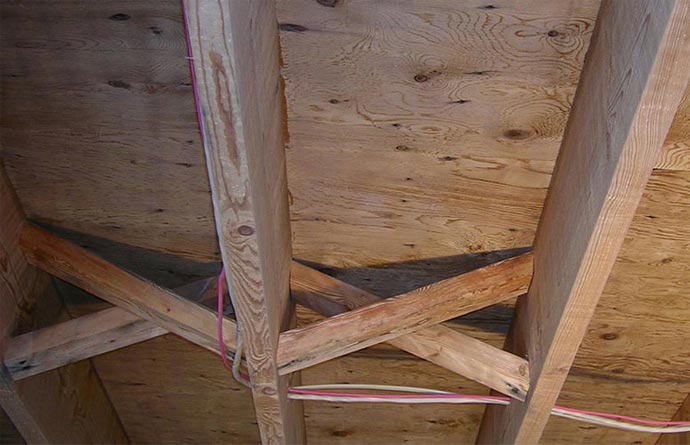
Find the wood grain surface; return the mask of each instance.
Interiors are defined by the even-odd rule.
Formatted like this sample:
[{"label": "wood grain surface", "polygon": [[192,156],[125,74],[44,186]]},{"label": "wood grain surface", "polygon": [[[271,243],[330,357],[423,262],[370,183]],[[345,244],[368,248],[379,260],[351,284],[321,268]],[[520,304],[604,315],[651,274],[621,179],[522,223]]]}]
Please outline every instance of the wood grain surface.
[{"label": "wood grain surface", "polygon": [[484,444],[507,443],[530,444],[539,441],[616,260],[668,131],[690,76],[690,0],[620,2],[604,0],[601,6],[596,26],[536,235],[534,274],[529,292],[519,304],[506,345],[513,353],[529,356],[531,388],[525,403],[512,403],[507,407],[488,406],[477,441]]},{"label": "wood grain surface", "polygon": [[[458,332],[447,326],[435,325],[387,341],[387,343],[459,374],[469,379],[477,381],[495,390],[523,401],[529,386],[528,364],[526,360],[496,348],[482,341]],[[374,303],[380,299],[372,294],[307,267],[294,261],[291,268],[291,295],[296,302],[326,316],[332,316]]]},{"label": "wood grain surface", "polygon": [[[433,1],[279,0],[277,4],[287,101],[289,141],[287,155],[294,256],[342,280],[380,296],[393,296],[507,257],[504,252],[532,242],[598,8],[599,1]],[[178,0],[30,1],[1,2],[0,59],[2,87],[0,153],[28,217],[123,243],[93,247],[103,256],[129,262],[135,272],[157,271],[159,277],[181,284],[196,264],[219,261],[211,199],[195,117]],[[690,337],[688,289],[690,285],[690,192],[688,133],[690,102],[686,91],[657,165],[559,400],[559,404],[669,420],[690,391],[690,347],[677,339]],[[182,340],[169,336],[94,360],[133,442],[259,440],[246,410],[230,421],[210,414],[240,400],[221,397],[233,393],[216,358]],[[320,443],[399,443],[399,418],[409,419],[408,438],[427,443],[472,442],[482,409],[435,406],[428,408],[307,405],[308,440]],[[408,355],[378,347],[305,371],[304,382],[360,381],[447,387],[480,393],[482,388]],[[548,443],[654,444],[656,437],[551,419],[542,440]],[[452,328],[500,347],[512,311],[508,305],[447,323]],[[174,268],[162,253],[179,255],[190,261]],[[174,382],[196,383],[194,395]],[[314,315],[301,312],[302,319],[315,320]],[[188,365],[180,368],[178,350]],[[247,397],[242,409],[252,410]]]},{"label": "wood grain surface", "polygon": [[524,294],[531,279],[533,266],[532,253],[526,253],[453,278],[444,280],[408,293],[377,302],[305,327],[294,329],[281,334],[278,352],[278,360],[281,374],[301,369],[410,333]]},{"label": "wood grain surface", "polygon": [[279,377],[277,362],[279,335],[295,325],[295,306],[289,296],[290,264],[292,257],[290,220],[284,146],[284,100],[279,69],[280,53],[274,0],[224,1],[186,0],[185,8],[198,95],[203,142],[212,194],[217,235],[231,297],[237,318],[238,334],[244,341],[244,349],[262,444],[289,444],[305,442],[302,402],[288,400],[288,386],[299,383],[299,374]]},{"label": "wood grain surface", "polygon": [[[206,349],[220,353],[217,331],[217,315],[209,309],[198,305],[114,265],[92,253],[30,224],[26,224],[22,229],[20,243],[27,260],[33,265],[47,272],[132,313],[141,318],[146,319]],[[230,353],[234,352],[236,345],[236,323],[226,317],[223,321],[224,341]]]}]

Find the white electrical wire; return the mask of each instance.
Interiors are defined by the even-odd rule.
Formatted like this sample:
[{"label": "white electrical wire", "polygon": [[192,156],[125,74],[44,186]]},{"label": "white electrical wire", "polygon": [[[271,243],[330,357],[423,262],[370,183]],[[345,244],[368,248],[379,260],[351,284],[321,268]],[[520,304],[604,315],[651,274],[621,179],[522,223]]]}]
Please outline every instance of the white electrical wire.
[{"label": "white electrical wire", "polygon": [[303,390],[329,390],[342,389],[373,390],[377,390],[401,392],[406,392],[428,394],[453,394],[448,392],[439,390],[405,386],[382,385],[370,384],[324,384],[320,385],[305,385],[294,387],[294,389]]},{"label": "white electrical wire", "polygon": [[[289,399],[312,401],[321,401],[347,403],[356,403],[360,402],[377,403],[426,404],[435,403],[460,404],[484,404],[509,405],[509,401],[501,398],[476,396],[466,397],[449,392],[416,387],[381,385],[351,384],[327,384],[325,385],[310,385],[291,388],[296,391],[289,394]],[[598,425],[632,431],[651,433],[679,433],[690,432],[690,425],[655,426],[615,419],[561,407],[554,407],[550,413],[556,416]],[[337,389],[377,390],[434,395],[428,398],[417,396],[415,398],[397,397],[390,395],[361,394],[345,395],[302,394],[298,391],[339,390]],[[438,397],[444,394],[450,397]]]}]

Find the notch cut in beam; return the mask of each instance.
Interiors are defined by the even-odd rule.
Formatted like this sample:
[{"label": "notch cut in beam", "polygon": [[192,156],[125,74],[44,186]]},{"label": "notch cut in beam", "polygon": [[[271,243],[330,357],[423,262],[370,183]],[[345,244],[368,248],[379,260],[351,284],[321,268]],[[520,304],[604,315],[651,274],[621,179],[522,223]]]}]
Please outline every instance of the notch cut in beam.
[{"label": "notch cut in beam", "polygon": [[532,274],[532,253],[526,253],[428,286],[314,323],[308,326],[286,332],[281,335],[278,356],[281,374],[305,368],[404,335],[521,295],[526,291]]},{"label": "notch cut in beam", "polygon": [[690,76],[690,3],[686,0],[653,0],[621,1],[604,0],[602,3],[535,239],[535,264],[534,277],[527,296],[519,302],[507,344],[516,353],[526,352],[529,356],[531,383],[527,401],[523,403],[512,402],[508,407],[488,407],[478,437],[478,443],[537,443],[547,422],[619,252]]},{"label": "notch cut in beam", "polygon": [[[96,296],[130,312],[215,353],[220,354],[216,331],[217,315],[210,310],[134,275],[112,264],[92,253],[31,224],[25,224],[21,234],[21,245],[29,262],[35,266]],[[236,323],[226,318],[223,320],[224,340],[229,353],[234,352],[236,343]]]}]

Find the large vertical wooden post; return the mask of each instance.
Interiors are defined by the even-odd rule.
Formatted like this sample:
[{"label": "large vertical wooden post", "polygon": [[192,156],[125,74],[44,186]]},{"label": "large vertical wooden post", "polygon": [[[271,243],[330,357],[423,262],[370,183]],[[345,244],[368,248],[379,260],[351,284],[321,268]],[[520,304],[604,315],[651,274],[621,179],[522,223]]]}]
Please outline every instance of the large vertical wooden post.
[{"label": "large vertical wooden post", "polygon": [[508,407],[491,407],[487,409],[478,438],[479,443],[537,443],[567,375],[617,256],[690,76],[689,4],[688,0],[605,0],[602,4],[535,240],[535,269],[528,295],[519,303],[507,345],[515,352],[527,354],[530,365],[530,388],[525,402],[512,401]]},{"label": "large vertical wooden post", "polygon": [[260,432],[264,443],[304,443],[302,404],[287,400],[288,377],[279,377],[276,362],[279,333],[294,323],[294,306],[289,299],[289,281],[291,254],[291,242],[284,147],[283,97],[279,66],[278,29],[273,0],[186,0],[186,14],[203,121],[202,126],[219,243],[245,349]]}]

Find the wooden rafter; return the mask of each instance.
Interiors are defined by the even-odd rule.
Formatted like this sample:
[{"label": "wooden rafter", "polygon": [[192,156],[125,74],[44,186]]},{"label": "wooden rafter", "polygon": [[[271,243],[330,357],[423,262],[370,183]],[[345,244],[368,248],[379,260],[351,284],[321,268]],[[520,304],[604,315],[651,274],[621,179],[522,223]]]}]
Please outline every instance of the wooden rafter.
[{"label": "wooden rafter", "polygon": [[523,294],[526,290],[532,274],[532,253],[527,253],[451,278],[433,284],[408,293],[391,298],[285,333],[281,336],[278,359],[282,373],[308,367],[333,358],[422,329]]},{"label": "wooden rafter", "polygon": [[687,0],[641,1],[617,1],[605,0],[602,4],[536,236],[534,277],[527,296],[519,303],[507,345],[512,351],[529,356],[531,383],[526,402],[513,402],[507,407],[488,407],[478,438],[478,443],[536,443],[541,435],[590,321],[661,148],[690,75],[689,14],[690,4]]},{"label": "wooden rafter", "polygon": [[264,443],[292,443],[305,441],[302,403],[287,400],[287,389],[291,381],[299,382],[299,374],[279,378],[277,360],[279,333],[295,325],[294,306],[289,297],[289,279],[291,255],[291,237],[284,146],[284,101],[279,66],[278,24],[273,0],[237,1],[186,0],[185,7],[203,124],[203,137],[220,249],[245,349],[260,434]]},{"label": "wooden rafter", "polygon": [[[21,382],[15,382],[5,367],[0,365],[0,405],[28,443],[127,443],[128,439],[115,411],[90,363],[88,361]],[[54,309],[60,310],[59,300],[49,276],[31,266],[26,262],[19,245],[19,235],[24,222],[24,216],[0,162],[0,357],[3,357],[8,340],[20,318],[35,317],[38,312],[52,317],[51,301],[56,302]],[[36,310],[30,315],[24,310],[35,306]]]}]

